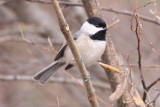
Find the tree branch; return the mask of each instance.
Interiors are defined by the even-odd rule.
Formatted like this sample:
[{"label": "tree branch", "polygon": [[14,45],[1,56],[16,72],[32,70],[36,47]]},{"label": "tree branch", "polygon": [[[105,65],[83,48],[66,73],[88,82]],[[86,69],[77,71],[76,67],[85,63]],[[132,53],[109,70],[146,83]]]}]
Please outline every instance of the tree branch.
[{"label": "tree branch", "polygon": [[[35,79],[34,81],[33,76],[25,75],[0,75],[0,81],[25,81],[30,82],[28,81],[33,82],[35,81]],[[76,85],[80,85],[78,82],[74,81],[71,79],[64,78],[58,77],[53,77],[55,78],[50,78],[48,82],[51,83],[66,83]],[[94,86],[98,88],[105,89],[110,89],[110,86],[105,83],[101,82],[94,81],[92,82],[93,86]],[[77,81],[84,81],[81,79],[77,79]]]},{"label": "tree branch", "polygon": [[155,103],[159,96],[160,96],[160,91],[153,100],[146,105],[150,105],[152,103],[155,107]]},{"label": "tree branch", "polygon": [[159,78],[150,84],[146,89],[147,93],[148,92],[150,88],[154,86],[156,83],[160,81],[160,76]]},{"label": "tree branch", "polygon": [[83,78],[83,80],[85,84],[87,93],[88,93],[88,99],[90,103],[92,106],[93,107],[98,107],[98,103],[96,98],[95,91],[92,85],[90,80],[89,80],[85,82],[85,81],[88,77],[89,76],[86,69],[84,64],[81,60],[80,55],[77,48],[76,47],[72,36],[71,35],[68,24],[66,22],[63,15],[59,5],[57,1],[58,0],[51,0],[53,6],[57,15],[59,22],[60,27],[63,34],[67,41],[72,53],[74,57],[81,72],[81,74]]}]

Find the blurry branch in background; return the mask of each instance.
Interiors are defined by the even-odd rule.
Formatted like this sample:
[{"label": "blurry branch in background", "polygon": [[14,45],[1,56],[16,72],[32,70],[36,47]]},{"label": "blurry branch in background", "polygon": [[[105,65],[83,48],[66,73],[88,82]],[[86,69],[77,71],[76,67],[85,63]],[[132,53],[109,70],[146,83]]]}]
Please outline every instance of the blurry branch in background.
[{"label": "blurry branch in background", "polygon": [[5,37],[0,37],[0,43],[10,41],[16,40],[16,37],[14,36],[3,36]]},{"label": "blurry branch in background", "polygon": [[153,100],[147,104],[147,106],[151,104],[155,105],[153,106],[155,107],[156,100],[157,100],[159,96],[160,98],[160,91]]},{"label": "blurry branch in background", "polygon": [[[37,82],[35,81],[34,81],[33,76],[23,75],[0,75],[0,79],[1,83],[3,81],[20,81],[23,82],[21,81],[32,82]],[[61,77],[56,77],[52,78],[47,82],[52,83],[66,83],[64,84],[68,83],[66,84],[80,85],[80,84],[72,79]],[[106,89],[110,89],[110,86],[105,83],[102,82],[92,81],[93,86],[98,87],[96,88]],[[81,82],[84,80],[80,79],[77,79],[77,81]]]},{"label": "blurry branch in background", "polygon": [[[133,14],[133,12],[126,10],[121,10],[110,8],[104,7],[100,8],[105,11],[113,12],[114,13],[123,15],[132,16]],[[140,15],[141,19],[145,21],[150,22],[155,24],[160,25],[160,21],[151,17],[146,16],[142,15]],[[72,6],[83,6],[83,4],[81,3],[75,3],[71,2],[59,1],[60,6],[61,5]],[[32,2],[36,2],[46,4],[51,4],[50,0],[24,0],[27,1]],[[154,2],[153,0],[152,2]]]},{"label": "blurry branch in background", "polygon": [[[160,81],[160,77],[154,81],[147,87],[146,88],[145,92],[147,96],[148,91],[156,84]],[[154,101],[158,98],[160,93],[158,93],[158,94],[155,98],[152,102],[154,103],[152,104],[155,104],[155,102],[153,102]],[[150,102],[148,105],[151,104]],[[158,91],[159,91],[159,90],[158,89]],[[149,96],[149,95],[148,94],[148,96]]]},{"label": "blurry branch in background", "polygon": [[146,91],[150,91],[148,90],[154,86],[154,85],[160,81],[160,77],[157,79],[149,85],[146,89]]},{"label": "blurry branch in background", "polygon": [[23,40],[28,43],[34,46],[36,46],[45,51],[49,51],[50,53],[51,50],[45,47],[40,46],[37,44],[33,42],[32,41],[25,38],[23,31],[20,25],[19,28],[21,35],[22,40]]},{"label": "blurry branch in background", "polygon": [[145,34],[143,29],[142,27],[143,35],[148,43],[152,50],[156,55],[160,56],[160,54],[154,47],[152,42],[150,42],[148,38]]},{"label": "blurry branch in background", "polygon": [[[160,68],[160,66],[158,65],[142,65],[142,67],[147,68],[156,68],[154,69]],[[130,64],[130,67],[140,67],[138,65],[134,64]],[[123,66],[129,66],[127,65],[123,64],[125,65],[120,65]]]},{"label": "blurry branch in background", "polygon": [[[45,29],[44,31],[43,27],[31,25],[24,24],[22,25],[23,27],[23,32],[28,33],[34,33],[41,34],[45,33]],[[8,27],[4,29],[0,29],[0,37],[8,35],[11,35],[20,34],[20,32],[18,28],[17,27],[17,26],[13,27]]]},{"label": "blurry branch in background", "polygon": [[92,107],[97,107],[99,106],[97,101],[95,93],[95,89],[93,87],[90,79],[86,81],[85,81],[89,76],[89,75],[84,64],[81,59],[80,54],[78,51],[78,50],[75,45],[73,38],[69,29],[69,27],[65,20],[65,19],[58,3],[57,0],[51,0],[52,4],[53,7],[56,13],[59,23],[61,30],[64,36],[67,41],[76,62],[79,68],[80,69],[84,84],[85,84],[86,89],[88,96],[88,100],[90,103]]},{"label": "blurry branch in background", "polygon": [[[151,99],[148,93],[148,92],[145,91],[147,96],[148,101],[151,102]],[[152,103],[148,104],[150,103],[146,104],[146,106],[151,107],[153,107],[153,104]]]},{"label": "blurry branch in background", "polygon": [[158,16],[158,15],[157,11],[158,13],[157,9],[157,5],[156,0],[152,0],[154,3],[153,2],[154,10],[150,9],[149,12],[154,16],[156,20],[160,20],[160,16]]},{"label": "blurry branch in background", "polygon": [[52,42],[51,41],[50,37],[48,37],[48,42],[50,46],[54,53],[55,52],[57,55],[57,52],[53,46]]}]

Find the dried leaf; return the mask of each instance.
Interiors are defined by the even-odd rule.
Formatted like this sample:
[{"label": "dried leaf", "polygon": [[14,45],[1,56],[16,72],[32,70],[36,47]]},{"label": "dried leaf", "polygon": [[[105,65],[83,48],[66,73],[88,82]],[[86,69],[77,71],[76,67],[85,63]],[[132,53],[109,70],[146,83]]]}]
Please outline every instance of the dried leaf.
[{"label": "dried leaf", "polygon": [[107,64],[105,64],[101,62],[99,62],[100,65],[106,69],[110,71],[119,73],[123,73],[123,71],[121,71],[114,67]]},{"label": "dried leaf", "polygon": [[109,100],[113,102],[114,101],[115,101],[121,97],[126,90],[128,86],[127,78],[125,77],[123,81],[118,85],[117,86],[115,92],[113,93],[112,94],[109,98]]},{"label": "dried leaf", "polygon": [[132,86],[131,91],[130,93],[133,99],[138,106],[142,107],[146,107],[146,106],[138,92],[134,86],[133,88]]}]

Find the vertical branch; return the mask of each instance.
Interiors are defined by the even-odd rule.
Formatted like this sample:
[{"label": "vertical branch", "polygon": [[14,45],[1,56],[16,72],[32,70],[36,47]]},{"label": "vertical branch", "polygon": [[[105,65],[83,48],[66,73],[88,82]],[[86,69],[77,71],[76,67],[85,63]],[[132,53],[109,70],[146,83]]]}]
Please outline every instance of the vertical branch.
[{"label": "vertical branch", "polygon": [[62,32],[63,33],[65,38],[67,41],[72,53],[74,57],[81,72],[81,74],[83,78],[83,80],[85,84],[88,95],[88,99],[90,103],[92,106],[93,107],[98,107],[98,103],[96,98],[95,91],[92,85],[90,80],[89,80],[85,82],[86,78],[88,78],[88,76],[89,76],[85,67],[84,63],[82,63],[79,52],[78,51],[76,47],[72,36],[71,35],[68,24],[66,22],[63,15],[58,3],[57,0],[51,0],[53,6],[57,15],[59,22],[60,27]]},{"label": "vertical branch", "polygon": [[[146,92],[145,92],[147,88],[145,82],[143,75],[141,63],[141,56],[142,58],[141,53],[141,47],[140,49],[141,43],[140,45],[141,41],[141,32],[142,26],[140,22],[140,18],[138,10],[138,8],[141,8],[139,7],[138,6],[138,0],[136,0],[136,8],[134,12],[135,13],[135,17],[133,14],[131,21],[131,30],[135,32],[136,34],[138,44],[137,42],[138,59],[138,63],[140,76],[142,85],[144,90],[145,90],[143,96],[143,101],[145,101],[146,97]],[[136,26],[135,30],[133,30],[132,21],[134,17],[136,21]],[[145,4],[147,5],[150,3]]]},{"label": "vertical branch", "polygon": [[[119,66],[115,66],[119,69],[121,69],[120,65],[119,64],[115,50],[114,45],[110,36],[107,36],[106,41],[108,42],[106,48],[106,50],[102,58],[103,62],[113,66],[117,65]],[[102,18],[103,18],[103,16],[100,9],[98,0],[82,0],[86,11],[88,15],[88,17],[91,17],[98,16]],[[114,73],[105,69],[107,75],[109,79],[112,90],[115,91],[115,90],[117,86],[117,85],[121,83],[122,79],[121,75],[117,73]],[[123,107],[131,107],[135,106],[135,103],[131,101],[133,101],[133,100],[129,92],[127,90],[123,95],[117,102],[118,102],[118,106]],[[129,101],[132,103],[125,103]]]}]

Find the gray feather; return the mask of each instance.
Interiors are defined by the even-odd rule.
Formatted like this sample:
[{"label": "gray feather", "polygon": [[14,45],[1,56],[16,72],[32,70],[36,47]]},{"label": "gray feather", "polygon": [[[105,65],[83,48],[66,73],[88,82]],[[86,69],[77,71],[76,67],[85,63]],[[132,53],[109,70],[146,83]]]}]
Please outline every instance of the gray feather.
[{"label": "gray feather", "polygon": [[[63,57],[64,55],[65,50],[68,45],[68,43],[66,43],[66,44],[62,46],[62,47],[59,51],[54,60],[55,61],[56,61]],[[73,36],[74,40],[76,40],[82,32],[81,31],[77,31]]]},{"label": "gray feather", "polygon": [[56,61],[63,57],[64,56],[64,52],[68,44],[67,43],[63,46],[62,47],[59,51],[54,60],[55,61]]},{"label": "gray feather", "polygon": [[42,84],[46,83],[49,78],[61,67],[65,64],[62,62],[54,61],[56,62],[51,63],[50,65],[46,67],[36,74],[35,73],[34,79],[36,80],[40,80],[41,85]]}]

